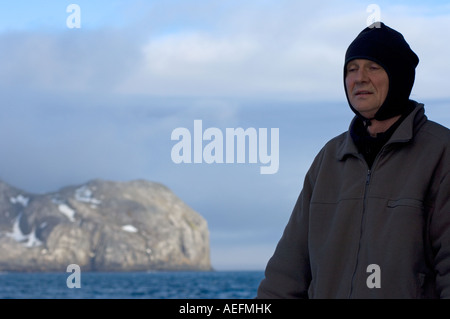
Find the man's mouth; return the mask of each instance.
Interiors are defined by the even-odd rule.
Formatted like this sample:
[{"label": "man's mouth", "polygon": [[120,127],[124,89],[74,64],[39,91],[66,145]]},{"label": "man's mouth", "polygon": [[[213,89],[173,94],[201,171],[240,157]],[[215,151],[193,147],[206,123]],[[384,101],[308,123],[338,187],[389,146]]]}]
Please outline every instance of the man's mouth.
[{"label": "man's mouth", "polygon": [[356,91],[354,95],[357,96],[363,96],[373,94],[373,92],[366,90],[360,90]]}]

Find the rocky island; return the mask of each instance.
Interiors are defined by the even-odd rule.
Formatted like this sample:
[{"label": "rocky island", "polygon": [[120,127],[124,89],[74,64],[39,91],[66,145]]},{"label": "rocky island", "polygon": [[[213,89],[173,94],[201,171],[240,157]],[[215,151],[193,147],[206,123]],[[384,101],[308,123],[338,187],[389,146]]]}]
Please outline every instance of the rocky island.
[{"label": "rocky island", "polygon": [[189,207],[164,185],[142,180],[119,182],[93,180],[85,184],[66,187],[54,193],[42,194],[29,194],[0,181],[0,271],[21,272],[44,272],[65,271],[68,265],[77,263],[83,271],[149,271],[166,270],[170,271],[187,270],[211,271],[209,244],[209,233],[206,220]]}]

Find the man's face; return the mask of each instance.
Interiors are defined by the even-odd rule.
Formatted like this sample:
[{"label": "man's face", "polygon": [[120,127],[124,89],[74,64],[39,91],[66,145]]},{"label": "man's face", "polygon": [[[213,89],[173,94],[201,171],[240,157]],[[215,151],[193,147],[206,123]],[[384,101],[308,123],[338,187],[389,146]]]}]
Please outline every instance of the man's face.
[{"label": "man's face", "polygon": [[388,93],[389,87],[389,78],[385,70],[378,64],[372,61],[365,59],[357,59],[350,61],[347,65],[347,72],[345,80],[348,97],[351,104],[362,116],[369,119],[373,118],[378,110],[384,102]]}]

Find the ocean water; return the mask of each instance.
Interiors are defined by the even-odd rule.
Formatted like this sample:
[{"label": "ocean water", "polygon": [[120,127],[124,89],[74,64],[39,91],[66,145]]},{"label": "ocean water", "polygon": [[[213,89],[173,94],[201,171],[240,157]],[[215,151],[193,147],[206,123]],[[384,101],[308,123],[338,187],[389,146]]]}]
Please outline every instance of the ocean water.
[{"label": "ocean water", "polygon": [[67,282],[71,273],[0,273],[0,299],[251,299],[255,297],[257,288],[264,275],[262,271],[215,271],[211,272],[148,272],[110,273],[80,272],[80,288],[69,288]]}]

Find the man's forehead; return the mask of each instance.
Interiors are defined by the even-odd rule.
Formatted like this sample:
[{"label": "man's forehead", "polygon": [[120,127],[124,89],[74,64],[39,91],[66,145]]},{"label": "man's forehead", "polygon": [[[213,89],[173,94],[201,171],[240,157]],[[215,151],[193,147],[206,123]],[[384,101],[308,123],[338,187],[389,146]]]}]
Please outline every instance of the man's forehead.
[{"label": "man's forehead", "polygon": [[347,65],[370,65],[374,64],[379,66],[382,67],[379,64],[372,60],[366,59],[354,59],[350,61],[349,61]]}]

